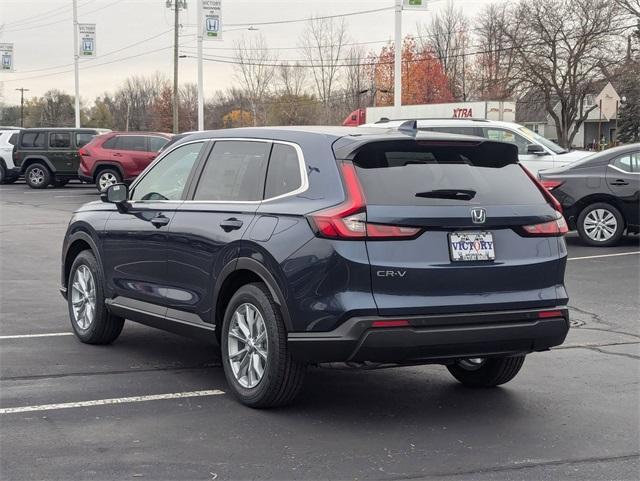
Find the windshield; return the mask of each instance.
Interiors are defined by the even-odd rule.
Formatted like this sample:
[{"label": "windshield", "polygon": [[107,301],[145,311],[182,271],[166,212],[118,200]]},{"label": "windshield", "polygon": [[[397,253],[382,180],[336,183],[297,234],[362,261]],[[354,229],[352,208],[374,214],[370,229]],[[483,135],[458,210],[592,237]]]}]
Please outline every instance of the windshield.
[{"label": "windshield", "polygon": [[556,154],[563,154],[569,151],[561,147],[555,143],[536,133],[532,131],[525,127],[521,127],[517,129],[530,138],[541,144]]}]

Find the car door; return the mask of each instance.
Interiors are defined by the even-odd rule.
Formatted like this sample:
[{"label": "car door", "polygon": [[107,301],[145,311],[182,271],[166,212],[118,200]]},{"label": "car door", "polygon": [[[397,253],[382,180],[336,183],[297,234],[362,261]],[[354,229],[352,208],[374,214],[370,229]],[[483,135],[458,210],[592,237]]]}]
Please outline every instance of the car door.
[{"label": "car door", "polygon": [[263,195],[265,174],[272,145],[270,141],[244,140],[217,140],[202,167],[189,199],[179,206],[170,227],[168,249],[168,277],[171,291],[170,308],[166,316],[188,322],[214,322],[213,293],[219,273],[237,258],[242,238],[253,220]]},{"label": "car door", "polygon": [[74,153],[75,151],[72,144],[71,132],[65,131],[53,131],[49,133],[49,148],[48,155],[58,174],[76,174],[79,166],[79,159]]},{"label": "car door", "polygon": [[623,215],[627,224],[640,225],[640,151],[626,153],[612,159],[608,166],[606,173],[606,178],[609,189],[618,199],[622,205]]},{"label": "car door", "polygon": [[147,137],[142,135],[120,135],[118,139],[116,150],[113,154],[114,158],[120,163],[126,167],[126,177],[136,177],[150,164],[151,160],[147,148]]},{"label": "car door", "polygon": [[114,212],[107,221],[103,237],[103,263],[106,280],[110,289],[119,298],[115,301],[124,307],[133,308],[162,316],[166,310],[167,299],[170,294],[167,289],[167,231],[177,208],[181,205],[189,178],[204,145],[203,140],[178,146],[165,155],[137,182],[132,185],[129,206],[123,211]]},{"label": "car door", "polygon": [[533,142],[518,133],[508,129],[493,127],[483,127],[483,136],[491,140],[494,140],[511,143],[517,146],[518,150],[518,159],[526,168],[535,173],[541,170],[554,168],[554,156],[549,154],[543,146],[543,152],[539,154],[529,154],[527,151],[527,146]]}]

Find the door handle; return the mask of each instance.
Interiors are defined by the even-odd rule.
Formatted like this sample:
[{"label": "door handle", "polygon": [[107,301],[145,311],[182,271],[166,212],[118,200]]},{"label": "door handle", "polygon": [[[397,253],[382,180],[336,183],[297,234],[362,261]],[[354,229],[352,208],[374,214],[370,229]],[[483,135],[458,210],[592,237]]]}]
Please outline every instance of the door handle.
[{"label": "door handle", "polygon": [[122,157],[122,154],[117,152],[114,152],[113,155],[115,157]]},{"label": "door handle", "polygon": [[628,182],[624,180],[620,179],[618,179],[614,181],[609,184],[616,186],[621,186],[628,185]]},{"label": "door handle", "polygon": [[150,222],[157,228],[159,228],[168,224],[170,220],[169,218],[161,214],[159,214],[151,219]]},{"label": "door handle", "polygon": [[241,228],[243,224],[243,221],[233,217],[228,219],[224,220],[219,224],[225,232],[229,232],[233,230],[236,230]]}]

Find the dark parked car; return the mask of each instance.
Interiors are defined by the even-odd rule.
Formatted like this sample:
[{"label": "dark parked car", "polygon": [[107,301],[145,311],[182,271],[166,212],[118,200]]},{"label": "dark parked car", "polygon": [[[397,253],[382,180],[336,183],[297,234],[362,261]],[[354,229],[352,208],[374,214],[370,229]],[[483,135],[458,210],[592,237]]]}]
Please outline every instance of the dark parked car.
[{"label": "dark parked car", "polygon": [[25,176],[25,180],[29,187],[37,189],[45,188],[51,184],[55,186],[64,186],[69,180],[78,178],[77,172],[80,161],[78,150],[86,144],[95,136],[107,130],[101,129],[47,128],[23,129],[19,135],[14,154],[14,163],[19,169],[19,174]]},{"label": "dark parked car", "polygon": [[170,134],[155,132],[111,132],[96,137],[79,151],[81,159],[78,175],[81,180],[91,183],[95,183],[99,191],[104,191],[108,186],[122,182],[131,183],[154,159],[171,138]]},{"label": "dark parked car", "polygon": [[640,230],[640,144],[632,144],[610,149],[593,155],[587,158],[559,169],[549,170],[540,173],[541,182],[557,199],[563,206],[565,219],[571,229],[577,229],[580,237],[585,243],[596,246],[610,246],[616,244],[625,232],[637,234]]},{"label": "dark parked car", "polygon": [[72,328],[82,343],[105,344],[118,338],[125,318],[171,331],[219,341],[229,389],[245,404],[259,408],[291,402],[301,386],[307,363],[349,362],[351,366],[428,363],[445,364],[453,376],[467,386],[486,387],[506,383],[518,373],[528,352],[543,351],[564,341],[569,325],[564,275],[567,251],[562,237],[567,228],[555,199],[518,164],[515,145],[449,134],[418,133],[411,124],[398,131],[341,127],[253,128],[203,132],[188,136],[165,151],[130,187],[119,183],[108,188],[100,200],[84,205],[71,219],[62,250],[62,294],[67,298]]}]

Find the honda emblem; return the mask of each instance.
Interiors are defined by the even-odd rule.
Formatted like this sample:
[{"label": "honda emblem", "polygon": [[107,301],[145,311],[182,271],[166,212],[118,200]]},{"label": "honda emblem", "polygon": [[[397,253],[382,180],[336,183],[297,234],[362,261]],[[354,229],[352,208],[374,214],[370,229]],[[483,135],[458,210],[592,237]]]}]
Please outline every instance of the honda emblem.
[{"label": "honda emblem", "polygon": [[483,208],[475,208],[471,209],[471,214],[472,222],[476,224],[481,224],[485,223],[486,219],[486,210]]}]

